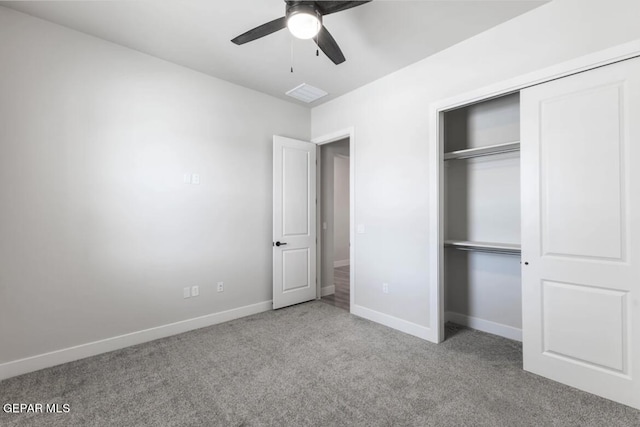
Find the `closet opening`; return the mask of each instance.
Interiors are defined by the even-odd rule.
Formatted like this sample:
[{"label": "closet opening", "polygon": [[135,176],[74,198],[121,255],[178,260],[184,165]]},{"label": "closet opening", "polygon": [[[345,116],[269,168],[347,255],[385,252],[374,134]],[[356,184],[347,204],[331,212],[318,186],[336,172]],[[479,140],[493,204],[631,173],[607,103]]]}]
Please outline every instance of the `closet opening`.
[{"label": "closet opening", "polygon": [[443,203],[444,263],[442,272],[444,280],[445,338],[456,331],[457,325],[490,333],[522,342],[522,290],[520,256],[521,231],[520,202],[520,93],[511,94],[450,110],[442,115],[443,143]]}]

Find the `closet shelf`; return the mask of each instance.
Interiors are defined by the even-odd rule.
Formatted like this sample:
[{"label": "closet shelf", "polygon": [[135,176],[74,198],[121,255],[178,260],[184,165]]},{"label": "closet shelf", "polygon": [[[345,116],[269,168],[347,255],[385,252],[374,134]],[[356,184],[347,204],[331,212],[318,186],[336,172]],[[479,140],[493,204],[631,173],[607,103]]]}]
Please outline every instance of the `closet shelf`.
[{"label": "closet shelf", "polygon": [[520,141],[513,142],[473,148],[448,152],[444,153],[444,160],[452,160],[465,159],[490,155],[512,152],[520,150]]},{"label": "closet shelf", "polygon": [[449,247],[462,250],[487,252],[511,255],[519,255],[521,252],[521,247],[519,244],[497,243],[479,242],[456,240],[446,240],[444,243],[445,247]]}]

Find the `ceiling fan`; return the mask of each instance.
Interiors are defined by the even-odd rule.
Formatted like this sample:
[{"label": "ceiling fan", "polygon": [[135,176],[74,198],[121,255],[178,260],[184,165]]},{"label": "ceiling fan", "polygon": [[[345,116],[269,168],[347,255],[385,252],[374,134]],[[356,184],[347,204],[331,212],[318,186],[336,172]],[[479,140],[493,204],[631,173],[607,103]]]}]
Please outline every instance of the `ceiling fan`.
[{"label": "ceiling fan", "polygon": [[285,16],[256,27],[238,36],[231,40],[234,44],[241,45],[268,35],[287,27],[295,37],[302,39],[313,39],[320,49],[337,65],[346,60],[341,50],[333,37],[322,23],[323,16],[352,8],[369,2],[372,0],[360,1],[293,1],[285,0],[286,5]]}]

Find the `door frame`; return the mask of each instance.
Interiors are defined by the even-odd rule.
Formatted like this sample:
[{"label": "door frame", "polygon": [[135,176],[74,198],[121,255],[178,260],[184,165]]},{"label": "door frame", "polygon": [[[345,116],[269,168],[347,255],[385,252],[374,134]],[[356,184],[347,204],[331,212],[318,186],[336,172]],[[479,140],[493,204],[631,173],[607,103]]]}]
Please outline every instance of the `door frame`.
[{"label": "door frame", "polygon": [[347,128],[326,134],[312,139],[311,142],[317,145],[317,157],[318,161],[317,168],[316,190],[318,197],[317,199],[316,212],[317,243],[316,248],[316,268],[318,280],[316,293],[317,299],[321,299],[322,273],[322,264],[321,260],[322,250],[322,227],[321,214],[322,210],[321,199],[321,168],[322,170],[320,151],[321,146],[327,144],[348,138],[349,142],[349,205],[350,265],[350,312],[353,312],[355,301],[355,272],[356,268],[355,257],[356,249],[355,234],[355,128],[352,126]]},{"label": "door frame", "polygon": [[444,147],[444,129],[442,125],[444,113],[453,109],[513,93],[529,87],[640,56],[640,39],[590,54],[511,79],[433,103],[430,107],[429,116],[429,156],[428,160],[429,176],[428,190],[429,194],[429,245],[431,249],[429,255],[429,265],[434,266],[430,274],[430,334],[426,339],[437,344],[444,340],[444,260],[444,231],[443,227],[444,209],[443,167]]}]

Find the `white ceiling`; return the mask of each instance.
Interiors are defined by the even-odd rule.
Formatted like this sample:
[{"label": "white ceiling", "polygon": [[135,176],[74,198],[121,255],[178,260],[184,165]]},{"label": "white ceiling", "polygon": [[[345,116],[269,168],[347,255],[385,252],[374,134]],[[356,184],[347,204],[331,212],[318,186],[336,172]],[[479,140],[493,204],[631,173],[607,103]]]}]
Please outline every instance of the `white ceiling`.
[{"label": "white ceiling", "polygon": [[[539,6],[548,1],[508,0],[498,1],[466,0],[375,0],[371,3],[324,17],[324,23],[337,41],[347,59],[345,63],[335,66],[322,52],[316,58],[314,41],[294,39],[286,29],[242,46],[235,46],[230,39],[254,27],[284,15],[285,5],[283,0],[144,0],[140,1],[13,1],[0,4],[193,69],[247,87],[298,103],[283,94],[303,82],[326,90],[330,94],[310,105],[318,105],[435,53]],[[292,48],[294,73],[290,72]]]}]

